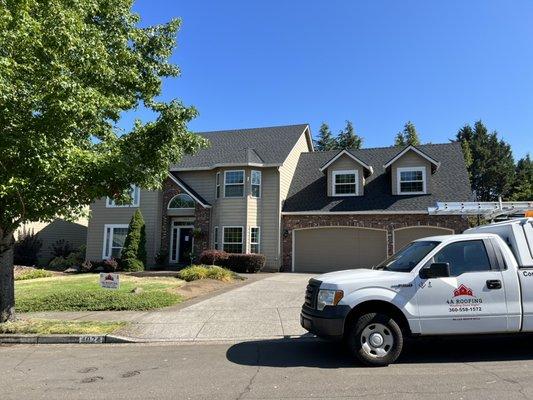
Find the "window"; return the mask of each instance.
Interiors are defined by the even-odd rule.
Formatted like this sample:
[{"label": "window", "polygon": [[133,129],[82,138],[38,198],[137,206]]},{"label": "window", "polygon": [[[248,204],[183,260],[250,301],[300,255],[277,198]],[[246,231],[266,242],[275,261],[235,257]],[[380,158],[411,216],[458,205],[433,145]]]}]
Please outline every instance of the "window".
[{"label": "window", "polygon": [[103,256],[104,259],[120,257],[121,253],[128,231],[128,227],[127,223],[122,225],[105,225],[104,235]]},{"label": "window", "polygon": [[358,177],[358,171],[354,170],[343,170],[339,171],[333,171],[333,179],[332,196],[353,196],[357,195]]},{"label": "window", "polygon": [[256,170],[252,170],[251,173],[251,196],[255,198],[257,198],[261,197],[261,187],[262,175],[261,171]]},{"label": "window", "polygon": [[169,201],[168,208],[169,209],[194,209],[195,207],[195,203],[193,199],[190,195],[186,194],[179,194],[175,196]]},{"label": "window", "polygon": [[458,276],[464,273],[473,272],[487,271],[491,270],[491,266],[485,246],[482,240],[470,240],[452,243],[443,248],[440,252],[436,254],[430,262],[443,263],[449,263],[450,266],[451,276]]},{"label": "window", "polygon": [[214,229],[214,249],[217,250],[219,249],[218,234],[218,226],[215,226]]},{"label": "window", "polygon": [[243,227],[223,227],[223,251],[230,253],[243,253]]},{"label": "window", "polygon": [[424,167],[406,167],[404,168],[398,168],[397,170],[398,194],[425,194],[426,192],[425,176],[426,172]]},{"label": "window", "polygon": [[434,241],[414,241],[392,256],[388,259],[377,266],[376,269],[380,269],[388,271],[401,272],[409,272],[426,256],[435,248],[440,244],[440,242]]},{"label": "window", "polygon": [[224,197],[244,197],[244,171],[240,170],[231,170],[229,171],[225,171],[224,176]]},{"label": "window", "polygon": [[259,253],[260,251],[260,228],[258,227],[251,227],[250,232],[250,252],[253,253]]},{"label": "window", "polygon": [[125,193],[125,196],[130,198],[132,201],[127,201],[112,199],[107,196],[106,203],[106,207],[138,207],[140,198],[140,188],[135,185],[131,185],[131,188],[129,189],[129,193]]},{"label": "window", "polygon": [[220,172],[217,172],[216,175],[216,198],[218,199],[220,196]]}]

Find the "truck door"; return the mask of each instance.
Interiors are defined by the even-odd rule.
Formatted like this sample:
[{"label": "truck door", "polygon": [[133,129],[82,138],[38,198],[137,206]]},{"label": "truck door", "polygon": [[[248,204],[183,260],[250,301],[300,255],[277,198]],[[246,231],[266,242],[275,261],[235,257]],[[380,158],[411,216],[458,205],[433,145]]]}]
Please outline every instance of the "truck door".
[{"label": "truck door", "polygon": [[480,240],[467,240],[450,243],[439,251],[429,262],[450,263],[450,277],[441,278],[423,279],[417,276],[417,300],[422,334],[488,333],[503,332],[507,331],[507,311],[503,278],[494,254],[494,250],[488,241]]}]

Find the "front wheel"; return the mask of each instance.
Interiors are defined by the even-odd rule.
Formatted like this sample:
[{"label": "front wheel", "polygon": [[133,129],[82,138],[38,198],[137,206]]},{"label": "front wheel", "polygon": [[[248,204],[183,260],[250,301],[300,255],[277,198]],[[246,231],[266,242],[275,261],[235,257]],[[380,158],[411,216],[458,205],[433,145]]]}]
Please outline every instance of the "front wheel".
[{"label": "front wheel", "polygon": [[364,364],[370,366],[386,366],[395,361],[399,356],[402,350],[403,344],[403,335],[401,329],[396,321],[391,317],[385,314],[377,313],[368,313],[360,316],[351,326],[348,334],[347,343],[352,354],[360,361]]}]

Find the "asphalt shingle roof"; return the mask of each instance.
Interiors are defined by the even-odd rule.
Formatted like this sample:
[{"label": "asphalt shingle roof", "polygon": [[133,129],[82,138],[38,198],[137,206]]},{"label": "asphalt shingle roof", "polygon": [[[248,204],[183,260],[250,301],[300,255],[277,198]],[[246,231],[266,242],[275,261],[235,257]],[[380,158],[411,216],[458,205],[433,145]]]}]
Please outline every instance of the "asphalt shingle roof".
[{"label": "asphalt shingle roof", "polygon": [[374,173],[366,179],[364,190],[364,196],[346,197],[327,197],[327,177],[324,172],[319,172],[319,168],[339,152],[333,151],[301,153],[287,199],[283,207],[283,212],[307,212],[328,211],[332,212],[353,211],[427,211],[428,207],[435,206],[436,201],[471,201],[471,190],[467,172],[460,144],[454,142],[446,144],[430,144],[417,146],[417,148],[441,163],[439,169],[431,176],[430,193],[426,195],[392,195],[390,167],[387,171],[382,166],[402,150],[398,147],[376,148],[349,150],[353,155],[373,167]]},{"label": "asphalt shingle roof", "polygon": [[172,169],[181,169],[200,168],[209,169],[219,165],[236,164],[240,165],[253,164],[282,164],[285,160],[300,136],[308,126],[307,124],[244,129],[197,133],[208,139],[211,145],[192,156],[185,156],[179,164],[173,166]]}]

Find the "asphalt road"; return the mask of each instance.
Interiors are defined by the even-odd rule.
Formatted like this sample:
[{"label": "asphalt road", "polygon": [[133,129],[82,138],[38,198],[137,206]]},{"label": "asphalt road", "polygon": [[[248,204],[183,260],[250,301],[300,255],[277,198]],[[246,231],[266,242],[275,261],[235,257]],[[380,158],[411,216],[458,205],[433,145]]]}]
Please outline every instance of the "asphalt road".
[{"label": "asphalt road", "polygon": [[495,339],[432,339],[411,343],[397,364],[385,368],[373,369],[359,367],[347,356],[342,346],[325,342],[297,340],[271,340],[232,344],[128,345],[24,345],[0,347],[0,399],[225,399],[438,399],[514,399],[533,398],[533,337],[510,337]]}]

